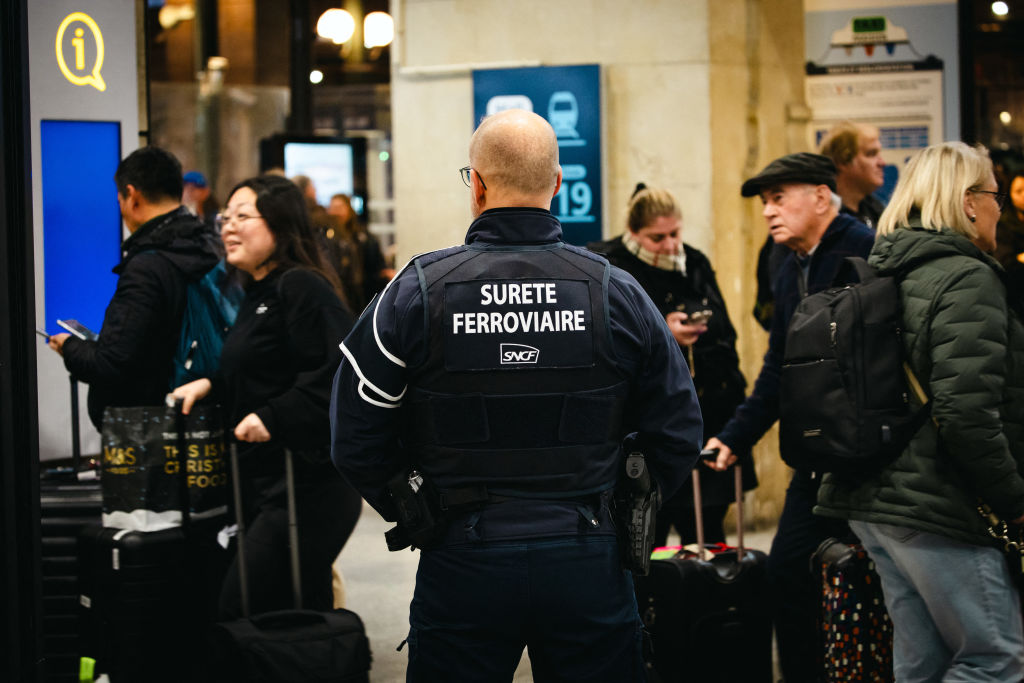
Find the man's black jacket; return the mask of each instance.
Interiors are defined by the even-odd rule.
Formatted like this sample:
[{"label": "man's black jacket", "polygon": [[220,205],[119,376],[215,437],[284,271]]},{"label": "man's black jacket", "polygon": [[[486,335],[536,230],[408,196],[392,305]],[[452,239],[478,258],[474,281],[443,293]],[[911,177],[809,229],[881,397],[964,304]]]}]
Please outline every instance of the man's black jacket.
[{"label": "man's black jacket", "polygon": [[98,342],[84,341],[72,336],[64,344],[64,364],[74,377],[89,384],[88,413],[92,422],[99,430],[105,406],[160,405],[170,388],[173,355],[178,341],[188,282],[196,280],[218,262],[220,251],[217,236],[202,222],[180,206],[173,211],[154,218],[143,225],[122,244],[122,261],[112,270],[119,276],[115,292],[106,310]]},{"label": "man's black jacket", "polygon": [[[769,344],[761,370],[750,395],[737,409],[734,416],[718,435],[719,439],[734,451],[745,451],[751,448],[778,419],[781,365],[785,349],[785,340],[790,320],[801,299],[800,282],[803,278],[800,266],[794,253],[790,252],[783,261],[772,287],[775,295],[775,307],[770,331]],[[830,288],[844,259],[849,256],[868,257],[874,241],[874,233],[859,221],[845,214],[839,214],[830,224],[810,258],[808,278],[806,285],[807,295]]]}]

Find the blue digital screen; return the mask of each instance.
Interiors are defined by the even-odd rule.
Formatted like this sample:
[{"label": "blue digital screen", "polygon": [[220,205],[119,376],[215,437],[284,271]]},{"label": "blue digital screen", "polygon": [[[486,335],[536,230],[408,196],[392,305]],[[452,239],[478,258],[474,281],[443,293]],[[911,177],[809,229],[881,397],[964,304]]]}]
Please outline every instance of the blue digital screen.
[{"label": "blue digital screen", "polygon": [[473,71],[475,128],[483,117],[510,108],[526,109],[543,117],[552,125],[558,139],[560,164],[563,171],[563,185],[552,201],[551,210],[562,224],[563,238],[567,243],[582,245],[602,238],[602,194],[600,72],[598,64],[573,66],[541,67]]},{"label": "blue digital screen", "polygon": [[119,122],[43,120],[41,124],[41,162],[42,176],[45,318],[40,324],[50,333],[64,332],[56,323],[57,319],[74,318],[98,333],[102,324],[105,309],[116,287],[117,277],[110,270],[120,262],[121,218],[113,177],[121,156]]},{"label": "blue digital screen", "polygon": [[[316,194],[317,203],[325,207],[329,205],[332,196],[339,193],[348,195],[352,199],[358,199],[354,195],[355,179],[354,154],[352,145],[344,143],[312,142],[285,142],[284,147],[284,169],[287,177],[292,178],[297,175],[306,175],[312,181]],[[357,208],[355,200],[352,207],[357,213],[361,213],[361,207]]]}]

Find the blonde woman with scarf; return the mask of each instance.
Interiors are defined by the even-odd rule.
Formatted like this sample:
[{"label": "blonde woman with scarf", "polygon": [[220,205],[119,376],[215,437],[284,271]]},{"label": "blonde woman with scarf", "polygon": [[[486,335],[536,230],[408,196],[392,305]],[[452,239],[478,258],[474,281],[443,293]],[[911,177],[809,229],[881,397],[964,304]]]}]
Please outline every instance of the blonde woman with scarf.
[{"label": "blonde woman with scarf", "polygon": [[[673,195],[666,190],[650,188],[640,182],[630,199],[624,234],[613,239],[588,245],[590,249],[603,255],[612,263],[634,276],[660,311],[687,360],[698,395],[706,434],[717,434],[744,398],[746,382],[741,372],[735,347],[736,335],[709,260],[702,252],[682,242],[683,222],[682,212]],[[723,520],[733,497],[732,474],[697,467],[693,475],[701,477],[705,542],[725,542]],[[659,514],[655,545],[664,545],[671,526],[675,527],[684,544],[696,542],[696,527],[691,486],[685,486],[670,500],[665,502]],[[748,452],[741,457],[745,490],[757,486],[752,461]]]}]

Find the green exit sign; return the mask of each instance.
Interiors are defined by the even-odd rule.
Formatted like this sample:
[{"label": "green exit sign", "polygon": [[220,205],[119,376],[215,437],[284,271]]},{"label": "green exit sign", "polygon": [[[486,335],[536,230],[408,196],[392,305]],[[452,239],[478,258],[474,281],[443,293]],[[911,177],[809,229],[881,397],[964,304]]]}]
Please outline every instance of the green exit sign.
[{"label": "green exit sign", "polygon": [[859,18],[854,18],[852,22],[853,34],[862,33],[871,33],[884,32],[886,29],[886,21],[885,17],[863,17]]}]

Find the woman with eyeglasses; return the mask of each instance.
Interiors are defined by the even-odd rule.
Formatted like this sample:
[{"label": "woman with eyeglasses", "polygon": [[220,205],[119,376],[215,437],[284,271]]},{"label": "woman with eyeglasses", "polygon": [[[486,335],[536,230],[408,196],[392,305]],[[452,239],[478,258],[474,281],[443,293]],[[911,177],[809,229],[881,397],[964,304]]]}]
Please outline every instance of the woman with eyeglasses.
[{"label": "woman with eyeglasses", "polygon": [[[631,197],[627,211],[627,230],[618,238],[588,245],[590,249],[606,256],[609,261],[634,276],[660,311],[686,358],[698,396],[706,434],[716,434],[731,417],[736,407],[744,399],[746,382],[739,368],[739,360],[735,348],[736,335],[709,260],[706,255],[682,241],[682,213],[672,193],[639,183]],[[709,543],[725,541],[723,522],[734,495],[734,475],[698,467],[694,472],[702,484],[702,511],[705,540]],[[664,546],[671,527],[675,527],[685,545],[696,541],[696,523],[691,485],[686,485],[670,500],[664,503],[658,515],[655,544]],[[751,458],[748,453],[741,461],[746,490],[757,485]]]},{"label": "woman with eyeglasses", "polygon": [[[223,404],[238,447],[247,530],[246,555],[250,603],[253,613],[293,607],[288,543],[283,448],[291,448],[294,458],[303,603],[307,609],[326,610],[333,606],[331,565],[354,527],[362,506],[360,496],[336,471],[329,459],[330,430],[328,412],[333,375],[341,359],[339,344],[352,326],[352,317],[339,300],[337,277],[326,267],[302,195],[292,181],[276,176],[261,176],[242,181],[232,190],[226,208],[218,220],[228,264],[240,272],[246,292],[235,323],[224,341],[219,375],[180,386],[172,393],[183,400],[186,413],[196,401],[210,395]],[[219,611],[224,619],[240,615],[237,557],[222,588]]]},{"label": "woman with eyeglasses", "polygon": [[909,366],[930,401],[930,416],[898,457],[881,469],[856,479],[826,473],[819,491],[816,514],[847,519],[876,565],[894,629],[894,674],[898,681],[1024,681],[1024,643],[1019,592],[1006,559],[989,534],[989,523],[978,511],[986,504],[1003,520],[1024,524],[1024,332],[1020,308],[1007,298],[1004,269],[989,255],[996,247],[996,227],[1004,197],[998,190],[989,154],[983,147],[948,141],[922,150],[908,164],[881,219],[869,262],[884,275],[900,275],[904,349]]}]

